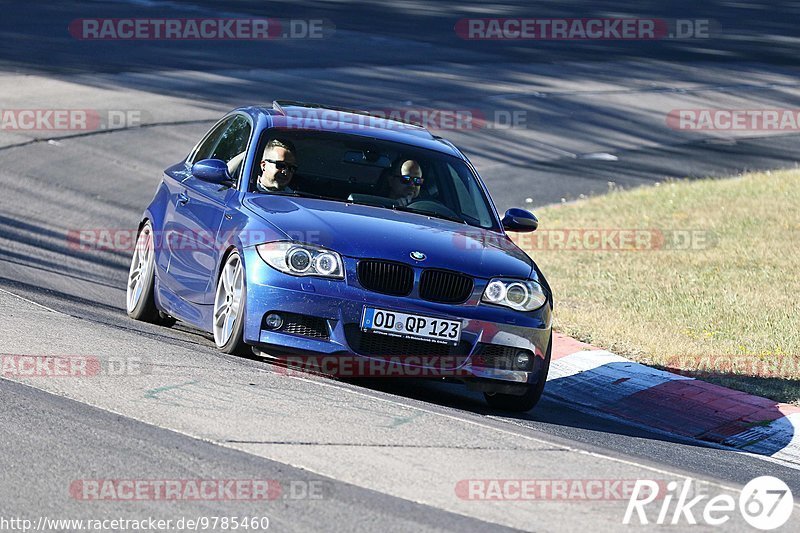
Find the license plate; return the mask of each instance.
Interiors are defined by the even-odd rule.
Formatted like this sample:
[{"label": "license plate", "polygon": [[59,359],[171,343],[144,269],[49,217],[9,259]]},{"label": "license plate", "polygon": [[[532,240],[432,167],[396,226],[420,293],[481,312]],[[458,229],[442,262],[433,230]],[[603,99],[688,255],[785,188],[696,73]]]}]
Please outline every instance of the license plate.
[{"label": "license plate", "polygon": [[361,327],[362,331],[366,331],[404,338],[408,338],[425,340],[440,344],[457,345],[460,340],[461,330],[461,321],[444,319],[372,308],[367,307],[364,311]]}]

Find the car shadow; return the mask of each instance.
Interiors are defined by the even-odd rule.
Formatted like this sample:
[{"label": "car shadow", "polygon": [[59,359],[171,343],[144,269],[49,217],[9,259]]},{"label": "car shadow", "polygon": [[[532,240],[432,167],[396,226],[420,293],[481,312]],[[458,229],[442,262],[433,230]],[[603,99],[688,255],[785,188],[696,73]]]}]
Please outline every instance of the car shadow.
[{"label": "car shadow", "polygon": [[[744,451],[768,455],[790,444],[794,436],[793,426],[784,417],[788,408],[768,399],[755,397],[699,380],[668,381],[659,385],[618,398],[606,396],[607,404],[598,396],[594,402],[588,393],[578,398],[571,391],[586,386],[586,377],[579,375],[549,379],[542,399],[533,410],[523,413],[511,413],[492,409],[485,402],[481,393],[470,391],[462,384],[420,379],[359,379],[346,381],[361,387],[456,410],[512,421],[535,427],[547,426],[561,426],[594,432],[611,433],[626,437],[640,438],[700,447],[723,447],[731,451]],[[617,363],[608,363],[600,372],[614,373]],[[696,403],[691,397],[700,398],[718,398],[710,403]]]}]

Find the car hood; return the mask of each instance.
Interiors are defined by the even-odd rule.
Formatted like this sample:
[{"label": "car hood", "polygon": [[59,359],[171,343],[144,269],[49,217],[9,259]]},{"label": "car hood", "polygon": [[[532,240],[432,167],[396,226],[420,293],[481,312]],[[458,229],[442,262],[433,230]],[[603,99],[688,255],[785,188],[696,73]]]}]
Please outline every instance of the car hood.
[{"label": "car hood", "polygon": [[[460,271],[475,277],[486,278],[501,276],[528,278],[532,272],[533,261],[509,239],[505,235],[449,221],[401,211],[325,200],[284,196],[254,195],[244,199],[243,205],[285,233],[289,239],[315,244],[334,250],[345,256],[357,258],[377,258],[401,262],[428,268],[439,268]],[[421,261],[416,261],[410,257],[411,252],[422,252],[426,257]]]}]

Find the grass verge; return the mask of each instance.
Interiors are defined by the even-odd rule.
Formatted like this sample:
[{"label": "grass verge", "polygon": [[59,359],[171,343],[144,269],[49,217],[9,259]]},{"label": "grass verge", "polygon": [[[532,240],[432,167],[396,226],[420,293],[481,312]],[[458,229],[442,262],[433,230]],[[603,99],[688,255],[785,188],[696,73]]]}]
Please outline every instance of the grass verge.
[{"label": "grass verge", "polygon": [[537,262],[553,287],[556,302],[555,323],[556,330],[638,361],[772,399],[800,405],[800,170],[748,174],[737,178],[668,182],[627,191],[611,191],[608,195],[539,209],[540,228],[535,233],[517,234],[514,238]]}]

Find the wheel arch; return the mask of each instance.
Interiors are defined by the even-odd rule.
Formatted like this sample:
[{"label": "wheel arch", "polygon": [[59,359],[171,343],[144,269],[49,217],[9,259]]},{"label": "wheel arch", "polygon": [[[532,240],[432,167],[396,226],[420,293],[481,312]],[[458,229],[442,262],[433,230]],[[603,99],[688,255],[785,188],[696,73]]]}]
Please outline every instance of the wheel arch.
[{"label": "wheel arch", "polygon": [[225,264],[232,252],[237,252],[244,269],[244,260],[243,255],[236,245],[230,244],[221,255],[221,258],[217,266],[214,281],[214,289],[216,292],[216,287],[219,282],[220,275]]}]

